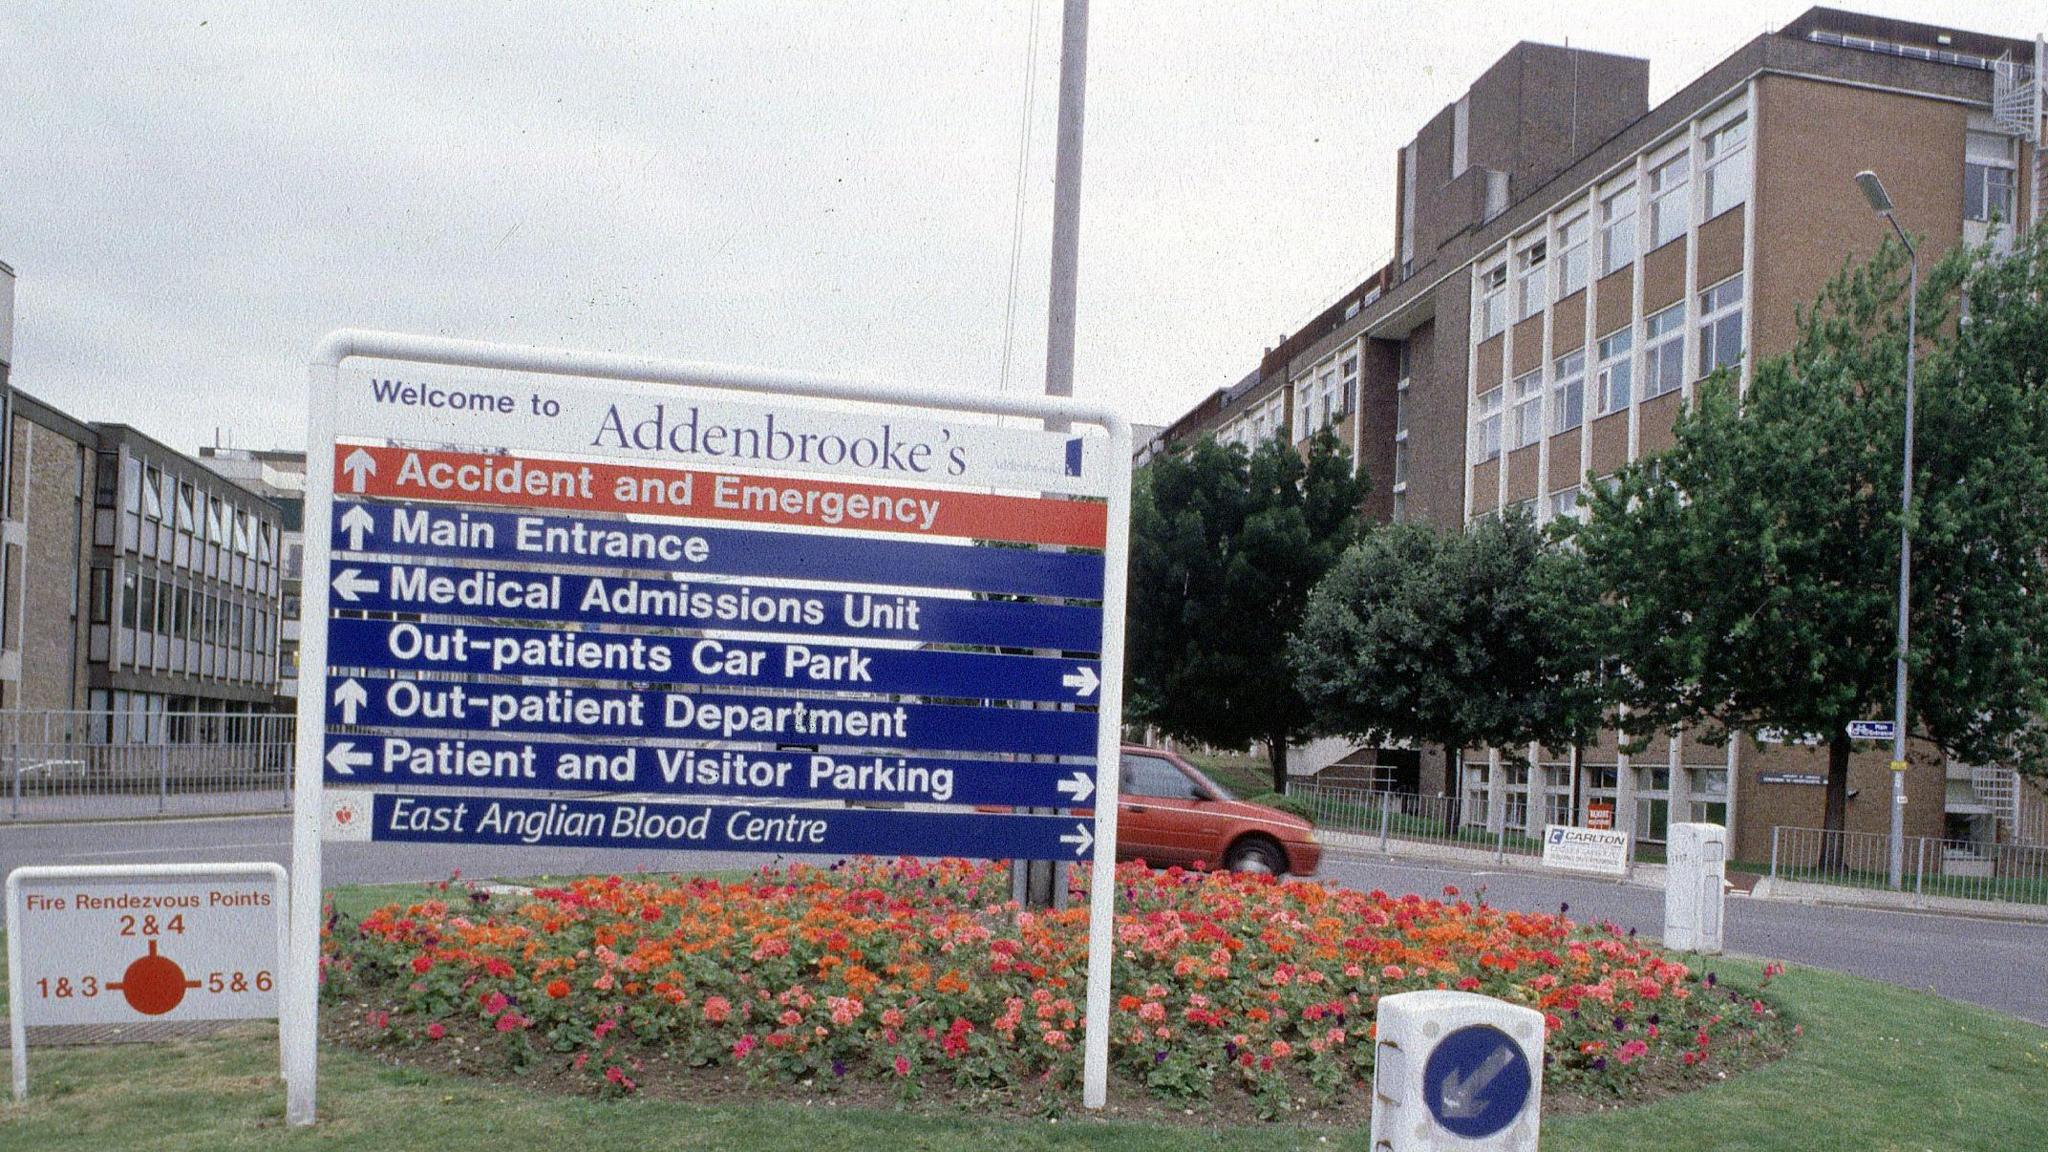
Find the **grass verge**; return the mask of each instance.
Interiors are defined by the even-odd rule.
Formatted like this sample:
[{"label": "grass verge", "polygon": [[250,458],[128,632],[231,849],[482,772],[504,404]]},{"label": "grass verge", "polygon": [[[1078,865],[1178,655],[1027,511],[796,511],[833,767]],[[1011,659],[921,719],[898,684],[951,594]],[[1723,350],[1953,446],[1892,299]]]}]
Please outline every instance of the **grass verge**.
[{"label": "grass verge", "polygon": [[[164,1045],[35,1050],[32,1067],[34,1094],[26,1106],[0,1105],[0,1147],[104,1152],[329,1147],[375,1152],[489,1146],[497,1152],[568,1147],[595,1152],[653,1147],[867,1152],[875,1147],[983,1152],[1034,1149],[1316,1149],[1363,1146],[1362,1130],[1281,1125],[1171,1129],[1070,1116],[1033,1122],[850,1108],[825,1100],[711,1106],[647,1099],[606,1102],[394,1066],[371,1055],[328,1047],[322,1060],[321,1125],[309,1130],[284,1129],[274,1032],[260,1025],[218,1038]],[[1789,1058],[1705,1089],[1640,1107],[1550,1119],[1544,1127],[1545,1148],[1602,1150],[1668,1148],[1810,1152],[1817,1150],[1998,1150],[2048,1147],[2048,1029],[1918,993],[1834,973],[1794,967],[1771,985],[1806,1035]],[[1761,974],[1751,962],[1717,960],[1708,966],[1751,982]]]}]

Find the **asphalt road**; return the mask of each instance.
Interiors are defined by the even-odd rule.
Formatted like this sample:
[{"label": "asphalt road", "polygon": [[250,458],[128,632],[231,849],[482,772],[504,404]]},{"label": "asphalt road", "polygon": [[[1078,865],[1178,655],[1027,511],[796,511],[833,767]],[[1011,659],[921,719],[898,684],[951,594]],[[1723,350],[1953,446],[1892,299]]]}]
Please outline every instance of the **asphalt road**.
[{"label": "asphalt road", "polygon": [[[2048,926],[1968,918],[1760,900],[1733,894],[1726,909],[1725,944],[1734,953],[1839,970],[1980,1005],[2048,1026]],[[282,815],[196,820],[90,824],[0,825],[0,873],[28,864],[95,864],[224,860],[290,862],[288,823]],[[1661,935],[1663,894],[1660,889],[1515,871],[1486,871],[1334,852],[1326,854],[1322,878],[1356,888],[1436,895],[1448,884],[1502,907],[1553,912],[1565,904],[1574,920],[1610,922],[1652,938]],[[456,847],[365,843],[326,845],[324,872],[328,885],[441,880],[457,869],[474,878],[621,872],[755,868],[767,860],[762,855]]]}]

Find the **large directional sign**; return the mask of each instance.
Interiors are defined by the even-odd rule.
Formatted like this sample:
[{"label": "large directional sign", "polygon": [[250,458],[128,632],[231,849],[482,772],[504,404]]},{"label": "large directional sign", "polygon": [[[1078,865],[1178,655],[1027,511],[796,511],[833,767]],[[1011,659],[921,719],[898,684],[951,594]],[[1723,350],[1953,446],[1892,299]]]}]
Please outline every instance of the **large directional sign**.
[{"label": "large directional sign", "polygon": [[[344,331],[329,338],[311,375],[292,941],[284,1034],[311,1037],[323,841],[833,855],[868,853],[1094,861],[1087,1060],[1093,1085],[1105,1070],[1109,968],[1115,802],[1130,471],[1129,427],[1113,413],[1076,404],[892,388],[753,370]],[[309,1041],[287,1075],[292,1122],[311,1122]]]}]

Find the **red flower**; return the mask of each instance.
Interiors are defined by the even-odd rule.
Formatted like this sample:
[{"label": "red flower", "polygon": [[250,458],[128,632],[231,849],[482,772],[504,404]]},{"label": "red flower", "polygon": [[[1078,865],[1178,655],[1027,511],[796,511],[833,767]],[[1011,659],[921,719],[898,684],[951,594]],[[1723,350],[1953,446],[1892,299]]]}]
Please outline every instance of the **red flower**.
[{"label": "red flower", "polygon": [[569,995],[571,990],[569,983],[565,980],[558,978],[547,983],[545,990],[547,995],[552,999],[560,999]]}]

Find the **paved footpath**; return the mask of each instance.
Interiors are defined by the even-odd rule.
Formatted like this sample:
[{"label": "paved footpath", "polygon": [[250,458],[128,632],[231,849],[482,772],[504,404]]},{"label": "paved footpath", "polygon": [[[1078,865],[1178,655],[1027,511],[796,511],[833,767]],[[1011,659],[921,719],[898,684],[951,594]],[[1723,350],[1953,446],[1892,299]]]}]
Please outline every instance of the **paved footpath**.
[{"label": "paved footpath", "polygon": [[[1813,906],[1730,895],[1725,939],[1730,952],[1844,971],[1977,1004],[2048,1026],[2048,926],[1852,907]],[[282,815],[181,821],[17,826],[0,823],[0,874],[22,865],[271,860],[290,866],[289,824]],[[1607,881],[1383,858],[1373,854],[1332,851],[1325,856],[1322,879],[1357,888],[1436,895],[1448,884],[1470,894],[1482,889],[1489,903],[1518,910],[1555,912],[1564,903],[1577,921],[1610,921],[1653,938],[1662,934],[1662,890]],[[759,855],[458,847],[440,845],[332,844],[324,852],[327,884],[387,883],[446,879],[456,868],[474,878],[643,870],[749,869],[768,859]]]}]

